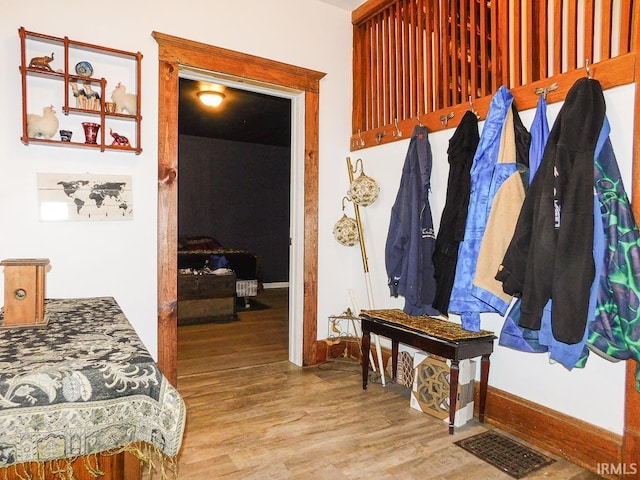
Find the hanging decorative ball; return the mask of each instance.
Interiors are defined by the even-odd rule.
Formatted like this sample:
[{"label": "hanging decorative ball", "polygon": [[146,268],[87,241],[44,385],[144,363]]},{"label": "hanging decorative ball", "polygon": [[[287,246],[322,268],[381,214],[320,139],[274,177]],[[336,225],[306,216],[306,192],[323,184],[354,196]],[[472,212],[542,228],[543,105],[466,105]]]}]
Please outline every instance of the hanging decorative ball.
[{"label": "hanging decorative ball", "polygon": [[334,225],[333,233],[337,241],[344,246],[355,246],[359,241],[359,237],[357,223],[354,219],[350,218],[343,214],[342,218]]},{"label": "hanging decorative ball", "polygon": [[368,206],[375,202],[378,197],[380,191],[380,187],[374,179],[365,175],[363,170],[360,175],[352,182],[349,191],[349,196],[352,201],[360,206]]}]

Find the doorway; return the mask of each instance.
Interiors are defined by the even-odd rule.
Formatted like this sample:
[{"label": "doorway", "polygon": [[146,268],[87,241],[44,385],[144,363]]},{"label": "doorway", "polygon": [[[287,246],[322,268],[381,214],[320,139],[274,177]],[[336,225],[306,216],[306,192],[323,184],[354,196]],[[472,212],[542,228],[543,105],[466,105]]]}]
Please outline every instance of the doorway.
[{"label": "doorway", "polygon": [[[294,318],[290,315],[288,297],[290,270],[290,230],[295,219],[291,214],[291,171],[297,167],[291,149],[292,129],[292,103],[297,95],[261,86],[240,84],[205,73],[181,68],[179,84],[178,232],[179,243],[184,244],[190,237],[192,242],[201,242],[208,237],[221,246],[224,258],[218,267],[223,266],[233,270],[237,276],[237,299],[213,299],[210,311],[218,316],[205,321],[184,318],[179,307],[178,330],[179,377],[221,367],[207,360],[225,351],[238,349],[243,352],[223,367],[228,368],[289,359],[289,326]],[[223,96],[223,102],[216,107],[206,106],[200,101],[199,94],[204,91],[220,92]],[[265,332],[262,339],[255,338],[253,332]],[[184,265],[178,262],[179,267],[198,267],[192,263]],[[202,324],[196,327],[182,327],[186,324]],[[262,358],[255,357],[261,351]]]},{"label": "doorway", "polygon": [[292,154],[301,167],[299,171],[292,171],[292,216],[300,220],[292,223],[291,267],[290,284],[290,315],[297,320],[290,323],[289,354],[291,362],[301,365],[316,364],[317,308],[318,178],[318,133],[319,81],[324,77],[322,73],[171,36],[153,31],[153,36],[159,44],[158,147],[158,364],[164,374],[173,384],[177,384],[177,320],[176,316],[177,294],[177,211],[178,101],[180,68],[188,68],[215,73],[218,77],[272,87],[295,95],[292,124],[301,126],[292,143]]}]

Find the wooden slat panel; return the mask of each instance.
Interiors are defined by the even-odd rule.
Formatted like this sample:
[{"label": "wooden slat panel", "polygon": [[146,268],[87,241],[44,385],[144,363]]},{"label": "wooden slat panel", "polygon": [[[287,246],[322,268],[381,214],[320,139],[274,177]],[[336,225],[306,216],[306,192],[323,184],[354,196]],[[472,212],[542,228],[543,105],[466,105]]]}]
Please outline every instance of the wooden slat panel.
[{"label": "wooden slat panel", "polygon": [[618,54],[621,55],[630,51],[631,47],[631,28],[634,11],[633,10],[633,0],[621,0],[620,15],[621,20],[620,29],[620,36],[619,40],[620,44],[620,50]]},{"label": "wooden slat panel", "polygon": [[432,78],[433,80],[435,70],[434,65],[434,61],[432,37],[433,28],[432,7],[431,9],[432,2],[427,3],[423,0],[419,0],[420,9],[424,11],[424,28],[425,50],[425,104],[424,108],[417,108],[416,116],[422,112],[427,113],[433,111],[435,108],[434,104],[433,85]]},{"label": "wooden slat panel", "polygon": [[585,59],[590,59],[593,64],[594,60],[594,0],[584,0],[584,38],[583,42],[584,46],[583,55]]},{"label": "wooden slat panel", "polygon": [[455,105],[461,102],[461,96],[459,90],[459,66],[461,57],[460,44],[459,38],[460,34],[458,24],[458,15],[457,2],[454,0],[450,0],[449,5],[449,11],[450,41],[451,67],[450,85],[451,95],[451,105]]},{"label": "wooden slat panel", "polygon": [[568,1],[568,13],[566,21],[568,29],[567,48],[568,59],[567,62],[567,70],[569,71],[575,69],[577,65],[577,9],[576,2],[572,1]]},{"label": "wooden slat panel", "polygon": [[400,118],[407,118],[407,114],[406,93],[404,87],[404,77],[406,74],[404,66],[405,51],[407,47],[404,31],[404,5],[407,0],[399,0],[396,5],[397,24],[396,29],[400,44],[398,50],[397,63],[398,61],[398,110]]},{"label": "wooden slat panel", "polygon": [[491,84],[489,77],[490,68],[494,67],[489,65],[490,60],[489,59],[488,48],[491,41],[490,34],[490,22],[488,22],[488,17],[491,13],[490,9],[488,8],[485,0],[479,0],[480,32],[480,53],[481,75],[480,83],[481,87],[481,96],[483,97],[489,94],[491,90]]},{"label": "wooden slat panel", "polygon": [[450,40],[451,36],[450,31],[450,26],[448,20],[449,13],[445,3],[441,6],[440,25],[440,30],[443,34],[442,55],[441,57],[442,61],[442,82],[441,86],[443,97],[442,107],[445,108],[451,105],[450,96],[450,77],[451,55],[451,45]]},{"label": "wooden slat panel", "polygon": [[[506,3],[502,0],[499,1],[493,0],[491,6],[490,28],[492,60],[492,80],[491,91],[495,92],[503,82],[502,76],[504,68],[502,61],[507,57],[508,52],[508,48],[502,37],[503,30],[499,28],[499,18],[503,11],[506,19],[508,16],[504,7]],[[506,62],[509,60],[504,60]]]},{"label": "wooden slat panel", "polygon": [[[470,94],[474,99],[490,96],[503,84],[511,88],[582,67],[587,57],[593,65],[594,58],[604,60],[612,54],[611,32],[620,31],[621,50],[629,49],[634,2],[630,0],[586,0],[578,2],[539,0],[368,0],[366,9],[368,21],[365,30],[366,43],[354,32],[354,46],[359,45],[359,61],[354,63],[354,69],[365,67],[369,74],[354,72],[354,98],[360,98],[361,106],[354,106],[353,133],[377,130],[387,125],[399,124],[432,111],[447,110],[466,103]],[[621,27],[613,26],[611,18],[621,16]],[[584,25],[584,34],[577,38],[578,25]],[[596,22],[601,18],[601,31],[595,32]],[[372,3],[381,8],[374,12],[369,8]],[[548,42],[547,32],[551,32],[553,48]],[[592,51],[599,40],[601,46],[599,52]],[[620,5],[621,13],[613,12],[614,6]],[[584,51],[584,58],[578,58],[578,51]],[[584,9],[584,18],[578,18]],[[548,55],[552,55],[550,67]]]},{"label": "wooden slat panel", "polygon": [[[513,18],[510,36],[513,40],[513,56],[510,56],[508,62],[511,72],[509,79],[509,85],[521,85],[523,82],[523,65],[526,65],[526,73],[529,77],[527,81],[530,81],[532,63],[529,59],[531,56],[531,33],[528,33],[529,37],[526,42],[522,42],[522,9],[520,0],[515,0],[511,2],[513,6]],[[525,56],[522,51],[522,44],[525,43],[527,49],[527,53]]]},{"label": "wooden slat panel", "polygon": [[530,0],[527,3],[531,6],[532,30],[529,35],[533,40],[533,50],[531,53],[534,57],[532,64],[532,75],[529,81],[535,81],[547,77],[548,73],[548,42],[547,29],[549,20],[548,15],[548,4],[546,0],[537,3],[533,6],[534,2]]},{"label": "wooden slat panel", "polygon": [[403,91],[404,95],[403,104],[404,114],[405,118],[411,117],[411,97],[410,68],[411,62],[410,53],[411,44],[410,40],[411,35],[410,28],[410,23],[409,6],[412,0],[404,0],[402,16],[403,20],[403,35],[404,39],[403,62]]},{"label": "wooden slat panel", "polygon": [[374,18],[371,23],[371,35],[370,39],[371,51],[371,86],[370,93],[371,91],[370,106],[371,104],[370,122],[368,125],[368,129],[376,128],[378,111],[377,106],[377,97],[378,81],[377,77],[378,71],[378,58],[377,35],[377,23]]},{"label": "wooden slat panel", "polygon": [[381,97],[381,101],[383,101],[382,110],[383,112],[382,125],[388,124],[393,117],[392,106],[392,98],[391,87],[392,83],[391,78],[390,45],[391,45],[390,37],[391,9],[386,9],[383,14],[382,31],[382,52],[383,56],[382,61],[383,94]]},{"label": "wooden slat panel", "polygon": [[612,0],[601,0],[601,9],[600,14],[601,22],[601,40],[600,55],[602,60],[607,59],[611,57],[612,31]]},{"label": "wooden slat panel", "polygon": [[398,5],[397,2],[390,7],[389,36],[390,41],[389,54],[389,61],[390,93],[391,113],[393,118],[397,119],[400,115],[398,104],[398,73],[401,71],[398,64],[398,50],[401,45],[397,28],[399,15],[398,14]]},{"label": "wooden slat panel", "polygon": [[562,27],[563,11],[563,0],[555,0],[553,34],[554,41],[553,54],[553,75],[559,75],[563,70],[563,53],[564,49],[563,46],[564,39]]},{"label": "wooden slat panel", "polygon": [[[433,64],[433,72],[434,80],[433,84],[434,92],[434,111],[444,107],[443,98],[444,87],[442,82],[444,75],[442,71],[443,69],[443,63],[442,58],[444,49],[440,34],[441,30],[441,24],[440,3],[436,1],[430,3],[433,7],[432,24],[434,29],[433,44],[434,59]],[[418,115],[426,112],[417,112]]]},{"label": "wooden slat panel", "polygon": [[416,30],[416,22],[415,1],[408,2],[409,18],[409,28],[408,28],[410,44],[410,70],[411,74],[409,79],[410,91],[410,108],[407,115],[411,116],[415,114],[417,97],[418,86],[416,80],[418,63],[417,59]]},{"label": "wooden slat panel", "polygon": [[376,52],[376,85],[374,99],[376,107],[376,113],[373,128],[377,128],[383,125],[384,115],[383,107],[384,91],[384,62],[383,37],[382,29],[384,16],[381,14],[377,17],[376,40],[375,44]]},{"label": "wooden slat panel", "polygon": [[460,42],[461,52],[460,56],[461,84],[461,92],[462,98],[472,95],[472,91],[469,85],[469,72],[471,63],[469,61],[469,42],[468,11],[469,0],[462,0],[459,2],[460,22]]},{"label": "wooden slat panel", "polygon": [[[535,108],[538,97],[535,93],[536,88],[548,87],[550,83],[557,82],[560,87],[551,93],[547,99],[549,103],[563,101],[568,91],[579,78],[583,78],[586,74],[581,68],[549,78],[540,80],[524,86],[510,88],[519,110],[525,110]],[[627,54],[610,60],[604,61],[592,66],[592,74],[601,84],[604,90],[635,82],[635,54]],[[447,128],[455,127],[469,106],[467,100],[459,105],[443,108],[428,114],[421,114],[421,122],[432,132],[444,130],[439,117],[454,112],[456,116],[449,123]],[[489,107],[492,94],[473,100],[474,107],[481,117],[485,117]],[[411,135],[416,124],[416,118],[410,118],[399,122],[399,128],[405,139]],[[366,146],[370,147],[376,143],[373,131],[363,132],[362,136]],[[390,134],[383,138],[381,143],[388,143],[396,140]],[[357,134],[352,137],[355,146],[355,140],[359,138]],[[352,147],[354,151],[360,147]]]},{"label": "wooden slat panel", "polygon": [[[523,9],[524,13],[524,19],[525,25],[524,30],[527,36],[527,40],[525,40],[525,51],[521,54],[525,57],[526,70],[525,83],[529,83],[535,78],[537,69],[536,61],[539,56],[539,47],[538,43],[539,33],[537,30],[537,20],[536,9],[538,6],[537,4],[535,9],[531,0],[525,0],[525,5]],[[519,48],[523,48],[521,44]]]},{"label": "wooden slat panel", "polygon": [[478,96],[479,65],[478,61],[479,53],[477,31],[478,27],[477,8],[477,1],[475,0],[470,1],[469,16],[469,43],[470,65],[470,95],[474,97]]},{"label": "wooden slat panel", "polygon": [[417,48],[416,53],[416,98],[414,116],[417,111],[425,111],[425,91],[426,87],[425,68],[425,23],[421,0],[416,0],[416,23],[414,29],[416,36],[416,44]]},{"label": "wooden slat panel", "polygon": [[353,68],[353,95],[352,118],[352,133],[356,133],[360,129],[366,124],[366,119],[365,115],[366,107],[366,97],[364,77],[367,75],[369,71],[366,60],[366,30],[362,27],[355,27],[353,33],[353,58],[352,62]]},{"label": "wooden slat panel", "polygon": [[362,129],[365,130],[370,129],[373,116],[372,112],[373,110],[372,98],[373,78],[373,62],[372,33],[374,26],[373,20],[366,23],[366,51],[367,71],[365,77],[366,104],[365,115],[366,120],[364,125],[362,125]]}]

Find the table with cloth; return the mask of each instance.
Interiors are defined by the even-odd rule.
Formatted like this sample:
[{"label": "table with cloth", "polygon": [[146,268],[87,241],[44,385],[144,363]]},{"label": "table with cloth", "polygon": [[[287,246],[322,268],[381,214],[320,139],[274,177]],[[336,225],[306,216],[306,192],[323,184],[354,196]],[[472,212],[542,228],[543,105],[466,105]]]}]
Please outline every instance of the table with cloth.
[{"label": "table with cloth", "polygon": [[0,474],[19,477],[37,468],[35,478],[49,478],[44,469],[55,469],[79,458],[93,457],[94,471],[100,472],[100,459],[123,452],[130,452],[144,460],[150,460],[156,453],[164,473],[175,469],[176,457],[181,446],[187,412],[182,397],[162,374],[114,299],[109,297],[75,299],[47,299],[45,305],[48,324],[44,327],[14,328],[0,329],[0,469]]}]

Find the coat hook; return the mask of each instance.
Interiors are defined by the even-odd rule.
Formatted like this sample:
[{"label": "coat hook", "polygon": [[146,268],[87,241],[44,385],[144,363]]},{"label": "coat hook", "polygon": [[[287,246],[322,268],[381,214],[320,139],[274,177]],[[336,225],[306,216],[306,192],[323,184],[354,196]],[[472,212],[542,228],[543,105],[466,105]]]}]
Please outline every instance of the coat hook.
[{"label": "coat hook", "polygon": [[394,121],[395,129],[393,133],[393,136],[396,138],[401,138],[403,134],[402,135],[402,131],[398,128],[398,124],[397,117]]},{"label": "coat hook", "polygon": [[479,119],[480,119],[480,117],[473,105],[472,98],[470,94],[468,98],[468,99],[470,107],[470,111]]},{"label": "coat hook", "polygon": [[382,131],[376,134],[375,135],[376,140],[377,144],[380,144],[382,137],[384,137],[386,135],[386,131]]},{"label": "coat hook", "polygon": [[418,126],[423,127],[423,125],[420,118],[420,114],[418,110],[417,115],[416,119],[417,117]]},{"label": "coat hook", "polygon": [[535,89],[535,93],[538,95],[542,95],[545,100],[549,92],[553,91],[558,89],[558,84],[554,82],[554,83],[546,87],[539,87]]},{"label": "coat hook", "polygon": [[358,129],[358,135],[359,139],[357,140],[356,141],[356,147],[363,147],[365,146],[365,142],[362,136],[361,131],[362,130]]},{"label": "coat hook", "polygon": [[587,74],[587,78],[589,79],[593,78],[591,77],[590,66],[590,59],[586,58],[588,59],[585,59],[585,69]]},{"label": "coat hook", "polygon": [[446,128],[448,125],[448,123],[449,119],[453,118],[455,114],[455,112],[450,112],[449,114],[440,116],[440,119],[442,126]]}]

